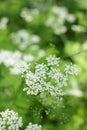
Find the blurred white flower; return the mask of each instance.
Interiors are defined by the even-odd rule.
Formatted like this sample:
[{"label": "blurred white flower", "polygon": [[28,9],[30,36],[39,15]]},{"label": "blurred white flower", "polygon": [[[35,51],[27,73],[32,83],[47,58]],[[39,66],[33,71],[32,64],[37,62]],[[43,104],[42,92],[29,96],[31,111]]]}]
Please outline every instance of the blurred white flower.
[{"label": "blurred white flower", "polygon": [[70,95],[78,97],[82,97],[83,95],[82,91],[79,89],[70,89],[65,92],[69,95]]},{"label": "blurred white flower", "polygon": [[72,23],[74,22],[76,18],[75,15],[69,13],[67,9],[64,7],[53,6],[50,11],[50,13],[47,20],[46,20],[45,24],[47,27],[51,27],[53,30],[53,31],[56,35],[60,35],[64,33],[66,33],[67,29],[67,25],[66,27],[65,24],[66,21]]},{"label": "blurred white flower", "polygon": [[17,31],[19,32],[13,33],[11,34],[11,38],[13,41],[13,43],[17,45],[19,49],[24,50],[30,45],[33,44],[38,43],[40,41],[40,37],[36,35],[30,34],[25,30],[23,29],[21,30]]},{"label": "blurred white flower", "polygon": [[30,50],[35,51],[39,50],[38,51],[40,50],[40,46],[37,44],[32,44],[34,45],[30,46]]},{"label": "blurred white flower", "polygon": [[40,59],[40,58],[45,56],[45,51],[43,50],[39,50],[38,53],[38,59]]},{"label": "blurred white flower", "polygon": [[71,86],[71,88],[66,91],[66,95],[67,94],[71,96],[82,97],[83,96],[83,92],[80,90],[76,80],[74,79],[73,78],[70,82]]},{"label": "blurred white flower", "polygon": [[76,19],[75,15],[71,14],[69,14],[68,13],[67,18],[66,20],[71,23],[73,23]]},{"label": "blurred white flower", "polygon": [[25,130],[41,130],[42,128],[42,126],[37,124],[33,124],[30,122],[26,128]]},{"label": "blurred white flower", "polygon": [[54,20],[55,22],[54,17],[55,16],[49,16],[46,22],[45,23],[46,26],[50,27],[50,26],[54,25]]},{"label": "blurred white flower", "polygon": [[29,40],[29,35],[27,31],[23,29],[24,30],[20,30],[16,33],[12,33],[11,35],[12,41],[13,39],[14,44],[16,44],[19,48],[24,50],[28,45],[29,43],[30,45]]},{"label": "blurred white flower", "polygon": [[51,11],[59,16],[59,17],[66,18],[66,16],[68,13],[68,11],[66,7],[53,6],[51,9]]},{"label": "blurred white flower", "polygon": [[25,70],[27,70],[29,66],[26,62],[19,60],[15,65],[10,68],[11,73],[16,74],[21,74],[25,72]]},{"label": "blurred white flower", "polygon": [[86,32],[86,28],[80,25],[72,25],[71,29],[76,32]]},{"label": "blurred white flower", "polygon": [[40,37],[36,35],[32,35],[31,38],[31,43],[38,43],[40,41]]},{"label": "blurred white flower", "polygon": [[24,8],[21,10],[20,16],[27,22],[31,22],[34,18],[36,16],[38,16],[39,12],[39,10],[35,8],[36,9],[32,9]]},{"label": "blurred white flower", "polygon": [[29,54],[24,54],[24,56],[21,52],[17,51],[13,52],[11,51],[1,50],[0,53],[0,65],[2,63],[7,67],[9,67],[11,73],[14,74],[18,74],[23,73],[27,68],[28,70],[28,66],[30,66],[26,63],[29,63],[34,60],[35,60],[35,57],[34,56]]},{"label": "blurred white flower", "polygon": [[23,59],[24,61],[29,62],[35,60],[35,57],[33,55],[29,54],[25,54],[23,57]]},{"label": "blurred white flower", "polygon": [[21,57],[22,55],[19,51],[15,51],[15,52],[5,50],[1,50],[0,53],[0,65],[2,63],[6,64],[4,65],[8,67],[10,66],[14,66],[15,65],[15,61],[18,62],[18,61]]},{"label": "blurred white flower", "polygon": [[7,24],[9,19],[6,17],[2,17],[0,20],[0,30],[3,30],[7,28]]},{"label": "blurred white flower", "polygon": [[67,31],[67,27],[65,26],[61,26],[57,27],[54,27],[54,33],[58,35],[63,34]]},{"label": "blurred white flower", "polygon": [[27,8],[23,8],[20,14],[21,17],[25,19],[25,21],[30,22],[31,22],[33,18],[28,9]]}]

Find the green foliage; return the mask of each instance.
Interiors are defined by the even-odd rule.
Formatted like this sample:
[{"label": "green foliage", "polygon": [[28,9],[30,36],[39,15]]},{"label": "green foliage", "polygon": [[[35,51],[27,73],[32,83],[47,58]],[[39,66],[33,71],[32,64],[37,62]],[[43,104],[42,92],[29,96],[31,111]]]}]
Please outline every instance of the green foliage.
[{"label": "green foliage", "polygon": [[[23,130],[25,129],[29,122],[31,122],[34,124],[42,124],[42,130],[86,130],[87,128],[87,95],[87,66],[86,68],[87,60],[87,0],[65,0],[67,1],[61,0],[62,1],[54,0],[38,0],[34,1],[30,0],[0,0],[0,111],[4,111],[7,109],[11,109],[17,112],[23,119]],[[34,69],[34,63],[38,63],[47,62],[43,59],[50,55],[54,55],[61,58],[62,62],[60,65],[61,70],[63,71],[62,67],[66,64],[71,62],[77,65],[80,70],[78,77],[73,77],[69,78],[68,85],[64,91],[66,91],[66,95],[59,99],[50,95],[46,93],[44,94],[32,95],[28,95],[22,90],[26,86],[25,82],[20,73],[13,73],[17,71],[15,68],[17,63],[19,66],[16,67],[20,67],[21,63],[25,66],[25,63],[31,64],[31,68]]]}]

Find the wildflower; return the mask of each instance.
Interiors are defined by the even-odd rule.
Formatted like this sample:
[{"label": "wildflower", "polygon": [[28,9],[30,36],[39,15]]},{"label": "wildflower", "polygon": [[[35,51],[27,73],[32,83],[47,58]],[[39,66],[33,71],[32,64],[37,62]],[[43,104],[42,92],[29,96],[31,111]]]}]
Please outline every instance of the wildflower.
[{"label": "wildflower", "polygon": [[6,17],[2,17],[0,20],[0,29],[3,30],[7,28],[8,18]]},{"label": "wildflower", "polygon": [[27,48],[27,47],[33,43],[34,44],[39,42],[40,41],[40,37],[36,35],[33,35],[32,33],[32,35],[28,33],[25,29],[21,29],[23,30],[19,30],[18,32],[14,33],[11,34],[11,38],[13,41],[13,43],[17,45],[19,49],[23,50]]},{"label": "wildflower", "polygon": [[53,6],[50,11],[50,13],[47,20],[46,19],[45,25],[48,27],[52,28],[53,32],[57,35],[59,35],[63,34],[67,32],[67,26],[66,28],[65,23],[66,21],[70,23],[73,23],[75,20],[76,19],[74,15],[69,13],[67,9],[64,7]]},{"label": "wildflower", "polygon": [[72,25],[71,29],[76,32],[86,32],[86,28],[80,25]]},{"label": "wildflower", "polygon": [[41,130],[42,128],[42,126],[37,124],[33,124],[30,122],[26,128],[25,130]]},{"label": "wildflower", "polygon": [[22,117],[19,117],[18,114],[19,113],[17,113],[12,110],[6,109],[8,110],[3,111],[5,112],[0,112],[0,130],[8,130],[6,129],[11,130],[19,130],[22,126],[23,125],[22,121]]},{"label": "wildflower", "polygon": [[66,74],[77,75],[79,71],[80,70],[76,67],[75,63],[74,66],[72,63],[68,65],[65,65],[65,70]]},{"label": "wildflower", "polygon": [[1,50],[0,53],[0,64],[2,64],[2,63],[7,67],[9,67],[11,73],[14,74],[18,74],[22,73],[26,70],[27,70],[29,65],[27,64],[30,62],[34,60],[35,58],[35,57],[29,54],[27,54],[23,55],[20,51],[16,51],[14,52],[5,50]]},{"label": "wildflower", "polygon": [[18,61],[14,66],[10,68],[11,73],[16,74],[21,74],[25,72],[25,70],[27,70],[29,65],[25,62],[20,60],[19,59],[19,63]]},{"label": "wildflower", "polygon": [[24,8],[21,10],[20,16],[27,22],[32,22],[33,19],[34,21],[34,17],[38,16],[39,12],[39,10],[35,8],[36,9],[32,9]]},{"label": "wildflower", "polygon": [[[59,61],[60,63],[60,58],[57,58],[53,56],[48,56],[46,59],[45,63],[37,64],[35,65],[34,70],[31,70],[29,67],[29,70],[25,71],[25,74],[23,75],[25,80],[26,86],[23,90],[24,91],[26,91],[28,95],[38,95],[39,93],[46,92],[50,94],[52,96],[54,96],[59,97],[64,95],[66,93],[63,90],[63,89],[66,85],[67,87],[68,75],[76,75],[78,72],[78,68],[77,70],[76,65],[73,65],[71,64],[64,67],[64,70],[61,70],[60,68]],[[65,74],[64,72],[65,70]]]},{"label": "wildflower", "polygon": [[72,96],[81,97],[83,96],[83,92],[79,89],[77,88],[75,89],[70,89],[66,91],[67,94]]},{"label": "wildflower", "polygon": [[49,67],[51,65],[57,65],[58,67],[60,60],[60,58],[56,58],[56,57],[50,55],[50,57],[49,55],[46,59],[48,63]]}]

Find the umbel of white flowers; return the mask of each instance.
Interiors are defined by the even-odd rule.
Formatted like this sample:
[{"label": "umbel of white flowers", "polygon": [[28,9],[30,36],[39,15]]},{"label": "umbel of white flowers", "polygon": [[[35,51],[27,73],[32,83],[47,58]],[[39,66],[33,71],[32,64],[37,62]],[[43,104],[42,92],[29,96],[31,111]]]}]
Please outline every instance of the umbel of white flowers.
[{"label": "umbel of white flowers", "polygon": [[[22,129],[23,122],[22,121],[22,117],[19,117],[17,112],[16,112],[12,110],[6,109],[8,110],[6,110],[2,112],[0,112],[0,130],[20,130],[21,127]],[[31,122],[27,125],[29,126],[26,126],[25,130],[41,130],[42,128],[42,126],[37,124],[32,124]]]},{"label": "umbel of white flowers", "polygon": [[45,63],[37,64],[35,65],[34,70],[31,70],[31,64],[29,68],[29,69],[25,71],[24,75],[23,75],[25,79],[26,87],[22,90],[25,91],[26,91],[28,95],[38,95],[40,93],[46,92],[50,94],[52,96],[61,97],[66,93],[63,90],[64,87],[67,86],[67,82],[69,78],[69,75],[77,75],[78,71],[79,71],[77,67],[71,63],[68,65],[64,65],[64,70],[59,69],[61,68],[59,62],[60,64],[60,58],[56,58],[55,56],[50,56],[52,55],[48,56],[45,60]]},{"label": "umbel of white flowers", "polygon": [[37,124],[33,124],[30,122],[26,128],[25,130],[41,130],[42,128],[42,126]]},{"label": "umbel of white flowers", "polygon": [[6,111],[2,112],[0,112],[0,130],[19,130],[22,126],[23,125],[22,121],[22,117],[19,117],[18,114],[19,113],[17,113],[12,110],[7,109]]}]

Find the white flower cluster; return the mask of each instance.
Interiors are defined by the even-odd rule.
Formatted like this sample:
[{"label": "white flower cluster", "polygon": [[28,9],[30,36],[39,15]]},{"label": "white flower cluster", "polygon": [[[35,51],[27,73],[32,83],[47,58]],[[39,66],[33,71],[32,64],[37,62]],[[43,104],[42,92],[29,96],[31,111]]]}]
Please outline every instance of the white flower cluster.
[{"label": "white flower cluster", "polygon": [[40,13],[38,9],[34,8],[36,9],[33,9],[23,8],[20,14],[21,17],[27,22],[32,22],[32,20],[34,20],[38,15]]},{"label": "white flower cluster", "polygon": [[16,51],[14,52],[5,50],[1,50],[0,53],[0,64],[3,63],[6,67],[10,67],[9,68],[11,72],[11,73],[16,74],[18,74],[23,73],[27,68],[28,70],[28,64],[26,64],[34,60],[36,58],[32,55],[28,54],[23,55],[20,51]]},{"label": "white flower cluster", "polygon": [[71,29],[76,32],[86,32],[87,29],[83,26],[79,25],[72,25]]},{"label": "white flower cluster", "polygon": [[35,69],[33,70],[30,69],[26,71],[26,73],[24,75],[25,81],[27,86],[23,89],[23,90],[27,92],[28,95],[37,95],[42,92],[46,91],[48,93],[52,96],[56,96],[59,97],[64,95],[63,87],[67,85],[68,75],[70,74],[74,75],[77,74],[78,70],[75,65],[70,64],[70,65],[65,66],[64,70],[62,71],[59,67],[60,58],[56,58],[55,56],[48,56],[46,59],[45,63],[37,64],[35,65]]},{"label": "white flower cluster", "polygon": [[77,75],[79,71],[79,69],[77,69],[75,64],[73,65],[72,63],[68,65],[65,65],[65,70],[66,74]]},{"label": "white flower cluster", "polygon": [[19,117],[18,114],[19,113],[17,113],[12,110],[6,109],[8,110],[3,111],[5,112],[0,112],[0,130],[19,130],[22,126],[23,125],[22,121],[22,117]]},{"label": "white flower cluster", "polygon": [[3,30],[7,28],[8,18],[6,17],[4,17],[0,19],[0,30]]},{"label": "white flower cluster", "polygon": [[74,22],[76,18],[75,17],[73,14],[68,13],[68,10],[64,7],[53,6],[51,9],[51,12],[45,24],[47,26],[52,28],[55,34],[59,35],[65,33],[67,31],[67,27],[64,25],[66,21],[72,23]]},{"label": "white flower cluster", "polygon": [[40,37],[37,35],[32,35],[28,33],[25,29],[21,29],[23,30],[19,30],[18,32],[14,33],[11,34],[11,38],[13,41],[13,43],[17,45],[19,49],[24,50],[30,45],[37,43],[40,41]]},{"label": "white flower cluster", "polygon": [[41,130],[42,128],[42,126],[37,124],[33,124],[30,122],[26,128],[25,130]]},{"label": "white flower cluster", "polygon": [[57,65],[58,67],[60,60],[60,58],[56,58],[56,57],[50,55],[50,56],[46,58],[47,61],[49,66],[53,65]]},{"label": "white flower cluster", "polygon": [[[22,117],[19,117],[17,112],[16,112],[12,110],[6,109],[8,110],[6,110],[2,112],[0,112],[0,130],[20,130],[20,129],[23,125]],[[31,121],[25,129],[26,130],[41,130],[42,128],[42,126],[37,124],[32,124]]]}]

